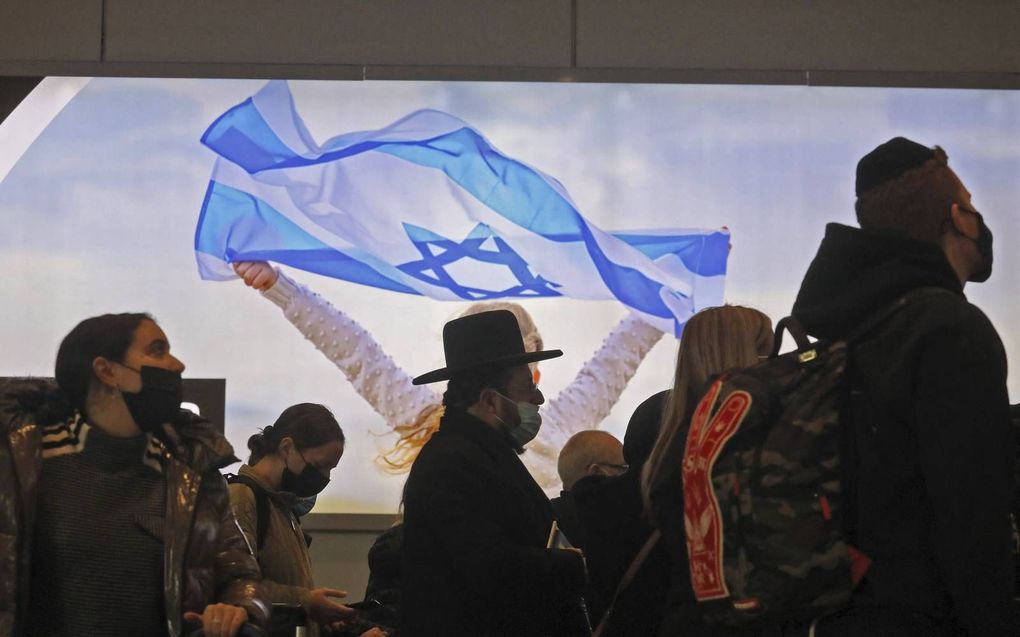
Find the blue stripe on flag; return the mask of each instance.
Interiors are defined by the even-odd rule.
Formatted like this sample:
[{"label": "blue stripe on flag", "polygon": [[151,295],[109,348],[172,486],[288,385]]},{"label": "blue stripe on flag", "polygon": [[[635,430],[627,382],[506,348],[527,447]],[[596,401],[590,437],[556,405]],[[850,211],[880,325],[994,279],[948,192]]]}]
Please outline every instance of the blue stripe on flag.
[{"label": "blue stripe on flag", "polygon": [[282,263],[314,273],[397,292],[420,295],[418,291],[383,275],[368,265],[322,242],[303,230],[260,198],[211,180],[195,234],[195,249],[228,262],[270,260]]},{"label": "blue stripe on flag", "polygon": [[644,254],[654,260],[671,253],[680,258],[688,270],[702,276],[725,275],[729,248],[729,235],[723,232],[683,235],[675,235],[645,234],[625,232],[613,232],[612,234]]},{"label": "blue stripe on flag", "polygon": [[250,173],[274,167],[294,158],[295,154],[273,131],[254,104],[251,97],[240,104],[230,109],[214,121],[202,136],[201,142],[221,155],[230,159]]},{"label": "blue stripe on flag", "polygon": [[[202,136],[201,142],[221,156],[238,165],[250,174],[270,169],[281,169],[327,163],[376,149],[384,142],[367,141],[346,145],[334,151],[328,151],[310,159],[298,154],[281,140],[272,129],[251,97],[226,112],[214,121]],[[336,144],[358,134],[350,134],[331,140]]]},{"label": "blue stripe on flag", "polygon": [[577,237],[583,240],[582,228],[586,223],[569,203],[537,172],[521,163],[506,157],[494,149],[481,135],[469,128],[463,128],[429,140],[384,144],[375,149],[422,166],[438,169],[484,204],[519,226],[555,241],[557,237]]}]

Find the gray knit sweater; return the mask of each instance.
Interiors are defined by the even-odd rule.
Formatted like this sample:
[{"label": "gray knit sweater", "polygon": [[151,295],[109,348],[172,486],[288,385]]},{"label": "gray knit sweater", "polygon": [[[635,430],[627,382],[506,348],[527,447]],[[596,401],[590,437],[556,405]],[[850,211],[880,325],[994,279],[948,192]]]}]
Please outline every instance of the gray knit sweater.
[{"label": "gray knit sweater", "polygon": [[151,465],[143,462],[149,437],[113,438],[79,420],[71,425],[71,435],[55,441],[44,438],[43,461],[38,502],[38,522],[34,538],[32,584],[28,634],[35,636],[78,635],[166,635],[163,576],[163,527],[166,501],[164,477]]}]

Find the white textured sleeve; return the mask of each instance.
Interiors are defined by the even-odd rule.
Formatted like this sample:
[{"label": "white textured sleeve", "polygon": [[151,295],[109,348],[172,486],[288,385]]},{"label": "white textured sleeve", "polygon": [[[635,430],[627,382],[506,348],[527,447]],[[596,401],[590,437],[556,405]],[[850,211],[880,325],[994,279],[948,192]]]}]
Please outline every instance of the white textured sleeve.
[{"label": "white textured sleeve", "polygon": [[356,391],[382,416],[391,427],[411,422],[426,405],[439,403],[440,399],[429,387],[413,385],[411,376],[402,370],[362,326],[317,294],[279,272],[278,281],[262,294],[281,308],[287,319],[331,361],[340,369]]},{"label": "white textured sleeve", "polygon": [[556,483],[556,465],[559,451],[572,434],[587,429],[593,429],[609,414],[645,356],[662,337],[663,333],[631,313],[613,329],[591,359],[585,363],[570,385],[541,408],[543,424],[537,439],[529,445],[524,460],[543,487],[549,490],[551,481]]}]

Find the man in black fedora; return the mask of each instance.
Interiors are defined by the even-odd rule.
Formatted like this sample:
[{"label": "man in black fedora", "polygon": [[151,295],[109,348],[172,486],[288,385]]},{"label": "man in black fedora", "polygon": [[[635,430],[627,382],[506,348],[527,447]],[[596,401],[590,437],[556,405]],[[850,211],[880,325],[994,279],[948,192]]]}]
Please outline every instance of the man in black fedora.
[{"label": "man in black fedora", "polygon": [[546,548],[554,516],[548,499],[517,456],[534,437],[541,423],[539,408],[544,401],[527,364],[563,355],[561,350],[526,352],[517,321],[512,312],[501,310],[466,316],[447,323],[443,332],[446,367],[415,378],[415,384],[449,380],[443,400],[445,411],[438,431],[426,444],[413,465],[405,489],[405,529],[402,589],[402,634],[420,637],[450,635],[540,637],[578,634],[577,600],[586,580],[582,554],[572,549]]},{"label": "man in black fedora", "polygon": [[821,338],[841,338],[872,315],[905,298],[905,305],[854,347],[851,353],[849,429],[853,442],[844,458],[846,498],[845,525],[848,541],[865,556],[857,562],[859,579],[850,607],[820,621],[815,634],[824,637],[851,635],[885,636],[1020,635],[1010,608],[1014,582],[1010,510],[1016,486],[1013,475],[1015,451],[1009,417],[1004,348],[990,320],[963,295],[966,282],[983,282],[993,273],[992,234],[959,177],[948,166],[946,152],[899,137],[878,146],[858,163],[856,213],[861,229],[831,223],[803,282],[792,312],[811,335]]}]

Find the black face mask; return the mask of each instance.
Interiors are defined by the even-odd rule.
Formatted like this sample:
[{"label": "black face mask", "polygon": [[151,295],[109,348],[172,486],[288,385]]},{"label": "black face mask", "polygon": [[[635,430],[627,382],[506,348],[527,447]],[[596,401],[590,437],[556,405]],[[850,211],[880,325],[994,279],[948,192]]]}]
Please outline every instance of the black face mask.
[{"label": "black face mask", "polygon": [[181,373],[158,367],[142,366],[140,370],[135,370],[141,375],[142,387],[138,393],[122,392],[124,401],[137,426],[144,432],[152,432],[165,423],[172,422],[179,412],[183,396],[183,382]]},{"label": "black face mask", "polygon": [[280,486],[281,490],[291,493],[300,498],[304,498],[318,494],[329,484],[330,478],[322,473],[313,465],[305,460],[303,455],[295,448],[295,449],[305,462],[305,468],[297,475],[286,466],[284,467]]},{"label": "black face mask", "polygon": [[976,272],[972,273],[968,279],[969,281],[979,283],[987,280],[991,277],[993,262],[993,237],[992,233],[985,223],[980,213],[974,212],[978,219],[979,223],[979,231],[978,238],[974,241],[979,252],[984,262],[984,266]]}]

